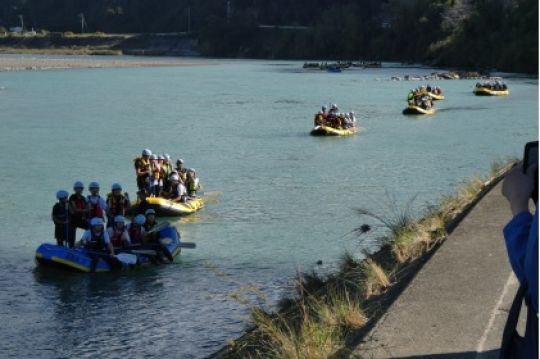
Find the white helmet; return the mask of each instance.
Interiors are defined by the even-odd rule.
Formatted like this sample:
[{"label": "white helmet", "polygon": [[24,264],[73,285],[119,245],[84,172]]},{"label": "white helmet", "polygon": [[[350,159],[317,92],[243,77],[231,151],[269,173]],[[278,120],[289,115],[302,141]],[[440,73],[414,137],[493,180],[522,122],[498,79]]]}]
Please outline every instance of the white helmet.
[{"label": "white helmet", "polygon": [[150,160],[156,160],[157,158],[158,157],[154,154],[151,154],[150,156]]},{"label": "white helmet", "polygon": [[152,153],[150,149],[145,149],[142,151],[142,155],[144,156],[148,156],[152,155]]},{"label": "white helmet", "polygon": [[179,176],[176,174],[172,174],[169,178],[170,181],[179,181]]}]

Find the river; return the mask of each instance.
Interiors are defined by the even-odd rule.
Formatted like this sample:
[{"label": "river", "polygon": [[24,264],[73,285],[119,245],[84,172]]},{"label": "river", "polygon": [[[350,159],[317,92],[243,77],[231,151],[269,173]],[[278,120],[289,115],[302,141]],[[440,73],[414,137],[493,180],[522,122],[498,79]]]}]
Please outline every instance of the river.
[{"label": "river", "polygon": [[[415,213],[456,189],[474,174],[488,174],[493,160],[521,156],[524,143],[538,138],[538,79],[506,75],[511,94],[505,98],[473,96],[474,80],[431,81],[444,89],[447,100],[436,103],[438,114],[426,117],[403,117],[407,91],[420,82],[390,81],[391,76],[430,73],[434,69],[389,67],[380,69],[357,69],[336,74],[301,70],[301,63],[272,61],[192,60],[201,66],[89,69],[7,72],[0,73],[0,153],[2,190],[0,252],[0,358],[128,357],[204,358],[243,332],[249,322],[249,302],[271,307],[293,282],[296,271],[329,270],[345,251],[373,250],[373,242],[361,240],[350,232],[364,222],[354,210],[361,207],[383,214],[412,200]],[[176,222],[184,240],[198,243],[195,250],[184,250],[174,264],[130,273],[91,275],[36,269],[33,252],[41,242],[54,242],[50,214],[57,189],[71,190],[73,181],[98,181],[105,195],[113,182],[120,182],[134,198],[135,188],[133,160],[145,147],[183,160],[198,171],[205,191],[213,192],[211,201],[201,212]],[[327,103],[337,103],[342,110],[354,110],[366,132],[351,138],[317,138],[309,136],[314,112]]]}]

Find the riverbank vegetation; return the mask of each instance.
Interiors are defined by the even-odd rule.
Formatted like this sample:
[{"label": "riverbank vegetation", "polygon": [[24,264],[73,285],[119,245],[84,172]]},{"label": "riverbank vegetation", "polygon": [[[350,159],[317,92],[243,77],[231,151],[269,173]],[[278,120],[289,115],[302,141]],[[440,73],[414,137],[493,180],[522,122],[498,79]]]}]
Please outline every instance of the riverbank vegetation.
[{"label": "riverbank vegetation", "polygon": [[536,73],[538,68],[538,1],[534,0],[354,0],[325,1],[289,0],[259,1],[255,0],[164,0],[157,3],[139,0],[130,1],[122,0],[71,1],[45,0],[6,0],[7,4],[0,9],[0,27],[7,29],[16,26],[59,32],[101,32],[121,34],[130,33],[185,33],[193,40],[198,52],[205,56],[262,58],[352,60],[361,59],[427,63],[440,66]]},{"label": "riverbank vegetation", "polygon": [[256,306],[251,310],[253,327],[247,334],[235,341],[231,341],[226,349],[222,350],[218,356],[222,358],[290,358],[299,359],[347,357],[362,338],[439,245],[447,238],[448,234],[482,195],[493,187],[514,162],[506,161],[494,164],[490,175],[483,177],[475,177],[463,185],[456,194],[444,197],[437,205],[430,208],[417,219],[411,214],[410,203],[403,209],[391,209],[388,214],[378,214],[364,210],[358,210],[363,219],[373,223],[360,225],[355,231],[361,238],[372,235],[372,226],[382,225],[386,230],[385,236],[376,238],[383,246],[375,253],[365,253],[365,257],[360,260],[347,253],[339,260],[338,271],[323,276],[315,272],[299,274],[293,293],[279,302],[276,312],[268,312]]}]

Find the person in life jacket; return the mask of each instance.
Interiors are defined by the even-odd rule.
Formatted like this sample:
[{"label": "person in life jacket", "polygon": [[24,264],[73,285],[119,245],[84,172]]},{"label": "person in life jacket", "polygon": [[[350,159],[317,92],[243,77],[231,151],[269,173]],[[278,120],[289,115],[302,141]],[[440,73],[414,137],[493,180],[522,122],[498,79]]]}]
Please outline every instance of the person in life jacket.
[{"label": "person in life jacket", "polygon": [[184,166],[184,160],[182,159],[178,159],[176,162],[176,166],[175,170],[176,170],[179,177],[181,181],[185,183],[187,179],[187,170]]},{"label": "person in life jacket", "polygon": [[82,193],[84,189],[83,183],[79,181],[76,181],[73,186],[74,193],[69,197],[69,224],[68,243],[70,247],[73,247],[75,242],[77,228],[80,228],[84,230],[88,229],[88,215],[90,211],[86,197]]},{"label": "person in life jacket", "polygon": [[134,165],[136,173],[137,179],[137,186],[139,190],[145,189],[150,190],[150,184],[149,180],[150,176],[150,162],[149,158],[152,154],[151,150],[147,149],[142,150],[142,155],[134,160]]},{"label": "person in life jacket", "polygon": [[97,182],[91,182],[89,185],[90,195],[87,196],[87,201],[90,209],[89,214],[90,219],[95,217],[105,219],[107,211],[107,205],[105,200],[99,195],[99,191],[100,187]]},{"label": "person in life jacket", "polygon": [[163,191],[165,192],[169,192],[170,190],[170,183],[169,178],[175,169],[174,168],[171,160],[171,156],[169,154],[165,154],[163,155],[164,159],[164,165]]},{"label": "person in life jacket", "polygon": [[128,193],[126,192],[122,195],[122,188],[120,184],[114,183],[111,188],[111,192],[107,196],[106,205],[107,203],[107,215],[108,219],[107,226],[110,227],[113,225],[113,221],[115,217],[119,215],[124,216],[131,206]]},{"label": "person in life jacket", "polygon": [[178,174],[174,174],[170,176],[171,188],[168,198],[172,201],[179,202],[186,202],[188,197],[188,194],[187,189],[183,182],[181,180]]},{"label": "person in life jacket", "polygon": [[196,193],[201,187],[195,169],[191,168],[187,171],[187,176],[186,185],[189,197],[196,197]]},{"label": "person in life jacket", "polygon": [[56,197],[58,201],[52,208],[51,218],[55,225],[55,230],[54,235],[57,242],[57,245],[62,246],[64,242],[68,242],[69,222],[69,208],[68,199],[69,193],[63,190],[61,190],[56,193]]},{"label": "person in life jacket", "polygon": [[118,215],[114,217],[114,226],[108,227],[107,231],[113,247],[118,248],[129,246],[131,243],[126,225],[125,224],[125,219],[122,215]]},{"label": "person in life jacket", "polygon": [[408,94],[407,99],[408,105],[414,105],[415,92],[412,88]]},{"label": "person in life jacket", "polygon": [[145,216],[143,214],[139,214],[134,217],[132,221],[128,226],[127,231],[128,229],[128,234],[132,245],[139,245],[143,244],[144,240],[145,230],[143,226],[146,220]]},{"label": "person in life jacket", "polygon": [[108,251],[111,256],[114,256],[114,249],[110,240],[109,236],[107,232],[104,228],[104,223],[102,218],[95,217],[90,220],[90,229],[86,230],[83,235],[81,239],[81,245],[86,249],[94,251]]},{"label": "person in life jacket", "polygon": [[156,219],[156,214],[155,210],[150,208],[151,209],[146,210],[145,215],[146,220],[145,221],[144,226],[145,232],[147,232],[154,228],[158,223]]},{"label": "person in life jacket", "polygon": [[322,112],[317,112],[319,113],[315,114],[314,122],[314,126],[323,126],[325,125],[325,121],[324,116]]},{"label": "person in life jacket", "polygon": [[147,200],[148,194],[145,190],[142,190],[137,192],[138,200],[137,199],[136,213],[134,214],[144,214],[147,209],[151,207]]},{"label": "person in life jacket", "polygon": [[351,127],[356,127],[357,121],[355,115],[356,114],[352,111],[350,111],[349,114],[349,118]]},{"label": "person in life jacket", "polygon": [[161,167],[157,155],[152,154],[150,157],[150,191],[151,195],[155,197],[159,197],[161,193],[162,182],[162,178]]},{"label": "person in life jacket", "polygon": [[154,209],[148,209],[145,214],[146,220],[143,226],[145,231],[145,242],[149,241],[151,242],[155,242],[158,240],[159,236],[159,231],[153,232],[154,233],[149,233],[151,230],[155,228],[158,224],[157,220],[156,219],[156,213]]}]

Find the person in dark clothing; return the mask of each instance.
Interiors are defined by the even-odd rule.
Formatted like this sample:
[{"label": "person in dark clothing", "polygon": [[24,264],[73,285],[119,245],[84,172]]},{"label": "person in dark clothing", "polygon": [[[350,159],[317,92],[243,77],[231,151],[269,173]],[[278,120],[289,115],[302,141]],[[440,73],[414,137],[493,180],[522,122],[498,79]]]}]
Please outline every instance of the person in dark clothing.
[{"label": "person in dark clothing", "polygon": [[57,245],[62,246],[68,239],[69,226],[68,209],[68,199],[69,193],[63,190],[59,190],[56,195],[58,202],[53,206],[52,211],[51,218],[55,225],[55,231],[54,235],[57,242]]},{"label": "person in dark clothing", "polygon": [[[503,230],[510,263],[514,272],[520,283],[520,288],[511,308],[503,336],[500,359],[531,359],[538,358],[538,303],[539,264],[538,257],[539,253],[538,238],[538,208],[533,214],[528,210],[531,197],[536,207],[539,199],[532,196],[537,183],[538,163],[534,163],[523,171],[523,165],[518,165],[505,176],[502,192],[508,201],[512,212],[513,217]],[[523,300],[527,307],[527,317],[525,333],[523,337],[518,336],[514,330]]]},{"label": "person in dark clothing", "polygon": [[141,190],[137,192],[138,198],[138,204],[136,212],[136,214],[140,214],[145,215],[146,211],[150,208],[151,208],[150,204],[148,203],[146,199],[148,196],[148,194],[146,190]]},{"label": "person in dark clothing", "polygon": [[82,193],[84,189],[83,183],[79,181],[76,181],[73,186],[74,192],[69,198],[69,223],[68,244],[71,249],[74,245],[76,236],[76,229],[80,228],[85,230],[88,229],[88,221],[87,217],[90,210],[86,198]]}]

